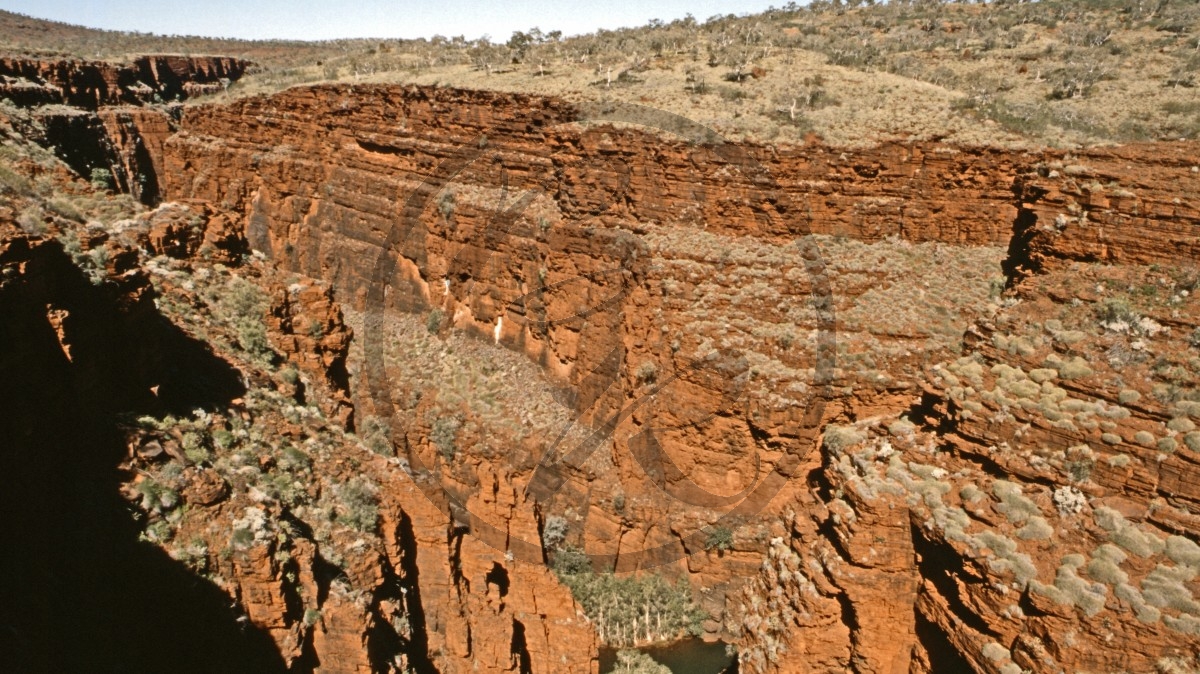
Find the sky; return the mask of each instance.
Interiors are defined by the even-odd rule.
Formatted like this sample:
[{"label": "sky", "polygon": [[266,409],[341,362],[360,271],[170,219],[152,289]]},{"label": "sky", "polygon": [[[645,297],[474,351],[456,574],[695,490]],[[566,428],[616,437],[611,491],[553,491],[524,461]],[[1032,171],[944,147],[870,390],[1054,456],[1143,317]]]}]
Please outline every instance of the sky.
[{"label": "sky", "polygon": [[538,0],[483,2],[476,0],[357,0],[347,3],[330,0],[165,0],[151,3],[144,0],[0,0],[0,9],[46,19],[97,28],[170,34],[255,39],[298,39],[313,40],[356,37],[407,38],[462,35],[471,40],[487,34],[495,41],[506,41],[513,31],[538,27],[544,32],[560,30],[566,35],[642,25],[654,18],[669,21],[691,14],[700,22],[715,14],[746,14],[785,4],[787,0],[659,0],[653,3],[635,0],[612,0],[585,2]]}]

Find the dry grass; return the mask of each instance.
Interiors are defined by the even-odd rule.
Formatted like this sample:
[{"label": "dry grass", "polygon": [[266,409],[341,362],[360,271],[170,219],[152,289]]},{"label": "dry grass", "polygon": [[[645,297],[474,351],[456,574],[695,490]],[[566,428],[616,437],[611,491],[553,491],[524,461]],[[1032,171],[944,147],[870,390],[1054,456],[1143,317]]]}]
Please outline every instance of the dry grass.
[{"label": "dry grass", "polygon": [[[422,315],[401,313],[385,316],[387,339],[384,355],[398,416],[403,426],[424,421],[436,429],[454,423],[454,437],[464,443],[459,448],[465,455],[495,459],[506,456],[526,438],[556,439],[566,430],[560,452],[579,446],[590,433],[590,427],[575,422],[576,413],[563,402],[562,385],[550,379],[537,365],[521,354],[457,330],[444,329],[445,315],[433,313]],[[355,340],[351,354],[351,368],[356,390],[362,390],[364,359],[362,340]],[[344,308],[346,322],[361,336],[364,317],[358,312]],[[611,465],[611,440],[592,455],[601,464]]]},{"label": "dry grass", "polygon": [[436,36],[428,40],[342,40],[316,43],[219,40],[95,31],[0,13],[0,48],[12,51],[49,50],[92,58],[118,58],[137,52],[223,53],[257,60],[263,69],[233,86],[223,97],[254,95],[317,81],[414,83],[546,94],[573,99],[619,99],[651,105],[695,119],[732,138],[796,144],[812,132],[837,146],[861,146],[892,139],[941,139],[962,145],[1061,146],[1200,135],[1200,101],[1196,73],[1200,67],[1200,10],[1195,3],[1173,3],[1154,10],[1148,2],[1130,8],[1121,3],[1050,0],[1038,3],[977,5],[925,3],[833,9],[823,3],[743,17],[714,17],[702,23],[689,19],[562,39],[530,30],[502,44]]},{"label": "dry grass", "polygon": [[[675,336],[683,355],[701,355],[713,347],[744,350],[761,389],[752,393],[777,408],[805,399],[805,382],[810,382],[819,324],[809,296],[812,280],[801,262],[797,248],[748,236],[727,237],[694,227],[652,227],[645,237],[654,254],[655,283],[661,285],[664,311],[682,314],[683,319],[669,319],[669,323],[687,325]],[[867,386],[888,385],[917,375],[922,363],[935,362],[958,349],[967,323],[994,309],[993,296],[1003,250],[989,247],[958,247],[935,243],[916,244],[890,239],[874,243],[821,235],[812,237],[820,249],[831,287],[837,325],[837,379]]]}]

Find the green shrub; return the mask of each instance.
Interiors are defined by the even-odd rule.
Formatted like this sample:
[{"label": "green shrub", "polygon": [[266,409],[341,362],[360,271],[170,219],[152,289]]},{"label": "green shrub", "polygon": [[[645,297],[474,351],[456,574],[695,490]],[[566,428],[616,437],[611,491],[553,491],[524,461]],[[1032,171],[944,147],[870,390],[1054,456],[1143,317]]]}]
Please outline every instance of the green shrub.
[{"label": "green shrub", "polygon": [[1160,564],[1142,580],[1142,593],[1147,603],[1158,608],[1169,608],[1194,615],[1200,615],[1200,602],[1195,601],[1190,591],[1185,584],[1191,582],[1196,574],[1196,570],[1185,566],[1169,567]]},{"label": "green shrub", "polygon": [[1110,419],[1121,420],[1131,417],[1131,412],[1127,409],[1120,406],[1113,406],[1102,409],[1098,409],[1097,412],[1100,416]]},{"label": "green shrub", "polygon": [[1043,517],[1037,516],[1031,516],[1023,527],[1017,530],[1016,536],[1024,540],[1047,540],[1053,535],[1054,530]]},{"label": "green shrub", "polygon": [[[1121,583],[1114,586],[1113,590],[1116,597],[1120,600],[1128,604],[1137,611],[1141,607],[1146,606],[1144,599],[1140,591],[1135,587],[1127,583]],[[1154,608],[1155,617],[1149,622],[1156,622],[1158,619],[1157,610]]]},{"label": "green shrub", "polygon": [[1107,531],[1111,541],[1128,551],[1140,557],[1150,557],[1163,551],[1165,544],[1157,536],[1141,530],[1135,525],[1127,521],[1121,513],[1108,507],[1100,507],[1095,510],[1093,515],[1098,526]]},{"label": "green shrub", "polygon": [[1200,452],[1200,431],[1194,431],[1186,434],[1184,437],[1184,442],[1188,449],[1194,452]]},{"label": "green shrub", "polygon": [[711,550],[726,551],[731,549],[734,542],[733,531],[729,527],[719,526],[710,531],[705,540],[705,546],[706,550]]},{"label": "green shrub", "polygon": [[1088,480],[1094,468],[1095,462],[1095,455],[1090,446],[1083,444],[1070,447],[1067,450],[1064,465],[1064,470],[1073,482],[1080,483]]},{"label": "green shrub", "polygon": [[1163,623],[1173,630],[1187,634],[1194,635],[1200,635],[1200,619],[1190,614],[1183,614],[1177,617],[1171,616],[1164,616],[1162,619]]},{"label": "green shrub", "polygon": [[1123,563],[1129,557],[1121,548],[1111,543],[1105,543],[1097,547],[1093,552],[1093,556],[1097,558],[1104,559],[1118,565]]},{"label": "green shrub", "polygon": [[171,552],[172,557],[188,566],[192,571],[198,574],[205,574],[209,571],[208,547],[203,538],[195,537],[186,545],[182,545]]},{"label": "green shrub", "polygon": [[1027,554],[1018,552],[1018,547],[1016,542],[992,530],[985,530],[970,538],[971,545],[976,549],[986,548],[992,550],[992,557],[986,561],[990,569],[997,574],[1011,573],[1018,584],[1023,587],[1037,577],[1037,568]]},{"label": "green shrub", "polygon": [[456,416],[438,417],[432,424],[430,438],[441,456],[447,461],[451,461],[457,454],[457,434],[462,425],[462,420]]},{"label": "green shrub", "polygon": [[916,429],[916,425],[906,417],[901,417],[887,426],[889,433],[895,437],[911,437]]},{"label": "green shrub", "polygon": [[1195,568],[1200,568],[1200,545],[1185,537],[1176,535],[1167,537],[1165,550],[1167,557],[1177,564],[1189,566]]},{"label": "green shrub", "polygon": [[219,310],[224,319],[233,326],[238,347],[254,360],[268,364],[274,362],[275,354],[270,345],[264,320],[270,305],[269,299],[265,292],[250,281],[237,277],[230,281],[220,299]]},{"label": "green shrub", "polygon": [[973,483],[968,483],[961,488],[959,494],[960,496],[965,502],[972,503],[978,500],[984,496],[984,492],[981,490]]},{"label": "green shrub", "polygon": [[1075,357],[1063,363],[1058,368],[1058,372],[1063,379],[1077,379],[1090,376],[1094,373],[1086,361],[1080,357]]},{"label": "green shrub", "polygon": [[207,446],[207,439],[205,435],[196,431],[188,431],[183,433],[181,443],[185,456],[191,464],[201,464],[207,462],[211,459],[211,454]]},{"label": "green shrub", "polygon": [[1002,535],[991,530],[985,530],[976,536],[976,540],[981,544],[991,550],[998,556],[1003,557],[1012,554],[1016,551],[1017,547],[1016,543]]},{"label": "green shrub", "polygon": [[1129,525],[1111,534],[1112,541],[1127,550],[1141,557],[1151,557],[1162,550],[1163,544],[1156,536],[1142,531],[1133,525]]},{"label": "green shrub", "polygon": [[1120,569],[1118,565],[1107,559],[1101,558],[1094,558],[1087,565],[1087,573],[1093,580],[1113,586],[1128,582],[1128,575]]},{"label": "green shrub", "polygon": [[311,458],[302,450],[289,444],[284,447],[280,461],[280,465],[287,471],[292,473],[308,471],[311,467]]},{"label": "green shrub", "polygon": [[435,308],[427,314],[426,323],[427,331],[432,334],[438,333],[444,317],[444,312],[440,309]]},{"label": "green shrub", "polygon": [[212,438],[214,446],[218,449],[225,451],[230,450],[236,443],[236,439],[232,433],[225,429],[218,429],[212,433]]},{"label": "green shrub", "polygon": [[447,191],[439,197],[437,209],[444,219],[449,220],[453,215],[455,208],[455,193]]},{"label": "green shrub", "polygon": [[113,177],[110,170],[103,168],[96,168],[91,170],[90,177],[90,181],[93,187],[100,190],[107,190],[112,188],[113,184]]},{"label": "green shrub", "polygon": [[1117,454],[1107,458],[1106,460],[1109,465],[1115,467],[1120,468],[1128,466],[1132,459],[1127,454]]},{"label": "green shrub", "polygon": [[1107,590],[1103,584],[1086,582],[1076,574],[1076,566],[1065,564],[1059,567],[1054,585],[1077,607],[1088,617],[1094,616],[1102,610],[1105,605]]},{"label": "green shrub", "polygon": [[1188,418],[1184,417],[1177,417],[1170,420],[1167,425],[1168,429],[1181,433],[1188,433],[1196,429],[1195,423]]},{"label": "green shrub", "polygon": [[373,532],[377,529],[379,513],[378,502],[378,489],[375,484],[365,477],[356,477],[337,487],[336,492],[340,505],[337,512],[337,520],[354,529],[368,533]]},{"label": "green shrub", "polygon": [[568,544],[559,546],[553,553],[551,557],[551,566],[556,575],[561,578],[565,576],[574,576],[592,573],[593,571],[590,558],[586,553]]},{"label": "green shrub", "polygon": [[23,209],[17,218],[17,222],[23,231],[30,235],[39,236],[46,233],[45,215],[42,209],[35,205]]},{"label": "green shrub", "polygon": [[982,655],[989,660],[994,661],[1010,660],[1011,655],[1010,651],[997,642],[988,642],[981,650]]},{"label": "green shrub", "polygon": [[648,384],[654,383],[657,377],[657,366],[654,362],[648,361],[643,363],[637,368],[636,375],[638,382]]},{"label": "green shrub", "polygon": [[25,176],[15,171],[8,166],[0,164],[0,188],[11,190],[20,195],[29,195],[33,193],[33,185]]},{"label": "green shrub", "polygon": [[832,424],[826,427],[823,440],[823,446],[836,453],[866,440],[866,432],[854,426],[842,426]]},{"label": "green shrub", "polygon": [[255,538],[254,533],[245,528],[236,528],[231,532],[230,544],[234,549],[243,550],[252,546]]},{"label": "green shrub", "polygon": [[52,211],[63,217],[73,221],[82,223],[86,219],[83,213],[76,207],[74,203],[65,197],[56,197],[47,201],[46,204]]},{"label": "green shrub", "polygon": [[1034,382],[1041,383],[1052,380],[1058,376],[1058,371],[1050,368],[1038,368],[1030,371],[1029,376]]},{"label": "green shrub", "polygon": [[300,373],[297,367],[294,364],[290,364],[280,371],[280,378],[287,384],[294,386],[300,381]]},{"label": "green shrub", "polygon": [[1126,298],[1105,298],[1095,310],[1096,317],[1101,326],[1110,329],[1118,329],[1123,326],[1127,329],[1137,325],[1141,321],[1141,316],[1135,312]]},{"label": "green shrub", "polygon": [[1058,604],[1068,606],[1073,606],[1073,600],[1064,592],[1054,585],[1048,585],[1036,580],[1032,580],[1029,585],[1030,591],[1037,594],[1048,598]]},{"label": "green shrub", "polygon": [[313,608],[309,608],[304,611],[303,622],[306,627],[312,627],[320,621],[322,617],[321,610]]},{"label": "green shrub", "polygon": [[176,491],[148,476],[137,485],[137,491],[142,496],[141,505],[144,511],[162,514],[174,509],[179,503],[179,496]]},{"label": "green shrub", "polygon": [[393,457],[395,453],[391,438],[391,429],[387,422],[378,417],[368,416],[362,422],[360,435],[364,444],[373,452],[382,456]]}]

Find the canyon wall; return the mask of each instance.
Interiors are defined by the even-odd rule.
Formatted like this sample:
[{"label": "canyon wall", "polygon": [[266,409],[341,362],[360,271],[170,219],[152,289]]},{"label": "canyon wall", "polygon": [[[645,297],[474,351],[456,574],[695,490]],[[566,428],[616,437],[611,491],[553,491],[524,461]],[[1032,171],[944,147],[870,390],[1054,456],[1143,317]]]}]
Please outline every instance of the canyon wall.
[{"label": "canyon wall", "polygon": [[[11,224],[12,213],[0,212],[0,308],[5,318],[0,327],[0,372],[7,383],[0,395],[7,412],[0,421],[0,464],[3,468],[2,506],[6,514],[0,528],[9,541],[22,541],[5,555],[0,579],[1,661],[9,671],[73,671],[91,669],[283,671],[282,660],[274,643],[257,626],[240,624],[225,592],[172,561],[160,549],[138,542],[140,526],[130,518],[129,505],[119,497],[120,475],[115,467],[126,451],[117,419],[122,415],[183,413],[198,407],[225,403],[245,392],[238,372],[156,312],[149,279],[128,254],[112,257],[110,283],[99,287],[78,268],[59,241],[26,233]],[[70,635],[71,648],[63,648],[63,635]]]},{"label": "canyon wall", "polygon": [[[187,110],[164,148],[163,197],[206,201],[243,214],[250,243],[286,268],[332,282],[341,301],[361,309],[382,286],[387,308],[445,312],[453,324],[520,349],[573,389],[580,421],[598,425],[624,409],[632,409],[611,450],[614,471],[584,467],[585,452],[547,468],[547,509],[581,512],[582,545],[624,570],[673,562],[708,590],[713,633],[721,632],[725,588],[759,560],[766,534],[751,512],[735,512],[718,526],[747,525],[743,541],[726,553],[705,550],[703,530],[728,512],[731,497],[775,474],[788,477],[810,453],[819,420],[845,413],[843,397],[827,409],[815,362],[834,328],[811,295],[823,293],[857,320],[837,328],[861,356],[878,337],[890,345],[870,366],[837,374],[843,384],[869,379],[856,396],[865,408],[910,405],[920,360],[946,350],[965,325],[965,308],[952,305],[938,322],[906,314],[904,325],[870,326],[864,291],[914,283],[898,268],[853,267],[831,293],[819,250],[805,236],[850,237],[891,251],[913,245],[933,257],[962,245],[999,273],[998,258],[1016,217],[1011,178],[1027,158],[993,151],[894,145],[852,155],[821,147],[785,149],[691,144],[670,132],[691,130],[643,111],[591,111],[592,116],[661,127],[654,133],[579,122],[590,113],[563,101],[506,94],[415,88],[322,86],[216,107]],[[736,344],[742,347],[717,377],[697,357]],[[988,281],[980,264],[947,275],[971,283],[971,307]],[[763,345],[727,332],[732,324],[740,331],[779,333]],[[639,509],[636,514],[616,512],[612,495],[623,492]],[[631,427],[664,427],[648,442]],[[712,285],[714,274],[744,277]],[[690,503],[675,496],[699,493]]]},{"label": "canyon wall", "polygon": [[[905,411],[921,402],[923,369],[954,354],[967,324],[990,311],[987,293],[940,311],[946,340],[918,310],[895,317],[878,304],[881,291],[898,290],[932,307],[942,301],[928,278],[889,276],[886,267],[845,270],[837,246],[848,236],[885,265],[896,248],[949,259],[937,271],[950,291],[967,295],[1034,265],[1028,225],[1059,191],[1034,204],[1036,175],[1068,178],[1053,184],[1103,217],[1128,217],[1144,225],[1180,220],[1170,179],[1186,162],[1191,145],[1174,145],[1067,153],[1021,153],[915,144],[843,152],[819,146],[724,148],[671,136],[682,128],[644,111],[616,112],[521,95],[417,88],[322,86],[186,112],[165,147],[165,198],[204,200],[241,212],[252,244],[286,268],[331,281],[342,301],[368,309],[374,286],[389,309],[443,311],[453,324],[523,351],[575,390],[574,409],[584,423],[598,424],[645,398],[654,401],[627,416],[632,425],[665,428],[647,441],[634,430],[616,431],[607,472],[571,455],[553,467],[542,509],[576,512],[580,545],[623,570],[670,562],[702,588],[714,635],[733,619],[724,599],[758,563],[780,529],[749,513],[731,511],[724,499],[771,478],[805,474],[823,463],[813,448],[821,423]],[[742,347],[727,377],[704,377],[687,356],[730,344]],[[738,531],[730,551],[706,550],[706,531],[731,524]],[[839,344],[828,388],[822,388],[822,336],[836,333]],[[779,494],[764,512],[780,512],[799,480],[780,480]],[[828,293],[839,321],[824,324],[814,294]],[[1101,171],[1104,188],[1085,186],[1080,166]],[[914,588],[916,571],[899,557],[894,568]],[[748,389],[729,390],[738,374],[749,377]],[[726,328],[740,321],[755,322],[733,337]],[[821,243],[815,250],[796,243],[811,234]],[[639,507],[617,509],[615,492]],[[962,266],[993,268],[987,279]],[[1139,172],[1118,169],[1121,162],[1137,163]],[[1102,201],[1103,188],[1125,195]],[[624,125],[588,124],[589,117]],[[588,311],[612,297],[604,312]],[[704,282],[718,272],[726,283]]]},{"label": "canyon wall", "polygon": [[242,76],[250,64],[240,59],[214,56],[144,55],[124,64],[75,60],[49,60],[14,57],[0,58],[0,95],[19,106],[26,107],[60,104],[86,110],[117,105],[140,105],[182,100],[200,95],[219,92]]},{"label": "canyon wall", "polygon": [[170,104],[222,91],[243,76],[252,64],[243,60],[216,56],[142,55],[125,64],[71,60],[55,61],[16,57],[0,58],[0,97],[29,110],[33,123],[24,123],[23,134],[54,150],[57,156],[84,178],[95,177],[120,192],[129,193],[147,205],[159,203],[159,175],[163,140],[172,133],[173,111],[158,104]]},{"label": "canyon wall", "polygon": [[[676,120],[649,112],[509,94],[430,88],[329,85],[184,110],[177,121],[150,110],[103,121],[130,176],[143,175],[153,198],[190,203],[280,269],[321,283],[273,302],[272,328],[296,362],[324,382],[329,413],[346,423],[383,420],[398,460],[363,463],[384,494],[382,541],[351,561],[355,588],[373,588],[373,605],[335,597],[320,631],[309,631],[276,588],[281,573],[264,547],[259,571],[231,571],[245,595],[267,598],[249,613],[293,662],[355,662],[387,616],[409,621],[404,652],[448,672],[482,659],[490,668],[591,666],[596,644],[563,590],[543,568],[540,534],[549,516],[564,516],[570,540],[610,567],[686,576],[707,616],[707,635],[738,640],[745,671],[1143,671],[1195,648],[1193,475],[1200,438],[1191,421],[1196,319],[1197,147],[1187,142],[1040,154],[905,143],[848,152],[824,147],[726,146]],[[563,388],[559,402],[575,425],[556,432],[500,432],[466,408],[456,455],[439,444],[434,401],[387,353],[394,315],[424,313],[431,333],[455,328],[523,353]],[[364,318],[353,342],[327,330],[319,341],[299,326],[330,324],[334,299]],[[420,587],[421,611],[383,589]],[[532,408],[513,422],[541,429]]]},{"label": "canyon wall", "polygon": [[[19,670],[108,669],[302,671],[595,672],[597,640],[572,598],[543,565],[520,562],[467,534],[435,492],[429,496],[398,463],[373,453],[343,428],[351,424],[345,364],[352,335],[326,284],[250,265],[245,240],[224,215],[201,206],[168,205],[105,231],[97,228],[65,234],[68,244],[17,229],[7,206],[0,207],[0,304],[6,315],[0,370],[12,385],[2,397],[9,410],[0,444],[7,510],[4,531],[28,543],[4,562],[3,663]],[[496,489],[477,500],[472,510],[505,521],[513,536],[536,537],[536,524],[521,492]],[[312,507],[323,500],[344,513],[347,484],[369,490],[371,521],[356,528],[333,524],[333,512]],[[286,368],[249,360],[234,348],[246,322],[261,321],[266,344]],[[211,302],[237,290],[265,299],[266,316],[240,315],[224,324]],[[237,447],[249,427],[253,432],[251,480],[216,454]],[[190,307],[178,326],[158,310]],[[54,635],[65,629],[79,648],[61,649]],[[231,269],[257,280],[258,292],[239,284]],[[199,320],[208,344],[191,337]]]},{"label": "canyon wall", "polygon": [[1013,287],[1003,307],[979,320],[965,335],[963,355],[930,369],[923,403],[905,418],[894,414],[826,428],[821,466],[785,513],[789,533],[776,538],[744,601],[742,666],[746,671],[979,672],[1140,672],[1189,667],[1200,638],[1197,628],[1196,483],[1200,445],[1195,429],[1199,305],[1191,296],[1200,278],[1195,252],[1200,226],[1200,179],[1193,143],[1155,145],[1153,163],[1140,147],[1099,149],[1064,160],[1050,158],[1017,177],[1019,213],[1009,260]]}]

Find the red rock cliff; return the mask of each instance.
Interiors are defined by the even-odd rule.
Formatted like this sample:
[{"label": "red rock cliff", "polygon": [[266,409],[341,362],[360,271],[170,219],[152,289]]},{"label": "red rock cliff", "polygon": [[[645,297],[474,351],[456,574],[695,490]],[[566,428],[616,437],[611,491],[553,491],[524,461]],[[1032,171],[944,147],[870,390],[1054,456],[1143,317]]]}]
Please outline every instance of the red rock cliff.
[{"label": "red rock cliff", "polygon": [[0,96],[26,107],[50,104],[62,104],[88,110],[115,105],[136,105],[185,99],[197,95],[216,92],[242,76],[249,64],[242,60],[225,57],[197,57],[173,55],[149,55],[139,57],[127,64],[73,60],[52,61],[10,57],[0,59]]},{"label": "red rock cliff", "polygon": [[[580,126],[581,110],[558,100],[442,89],[326,86],[186,111],[175,134],[163,143],[161,189],[166,199],[198,199],[241,214],[248,241],[283,268],[327,280],[343,302],[361,309],[378,291],[389,310],[442,310],[453,326],[480,333],[526,353],[573,389],[575,410],[589,423],[646,398],[627,423],[664,428],[649,449],[635,432],[617,432],[600,463],[567,457],[538,507],[580,513],[581,542],[625,570],[653,564],[637,551],[658,549],[702,591],[712,633],[743,631],[743,664],[753,671],[938,671],[957,666],[985,671],[1150,665],[1188,643],[1190,613],[1133,599],[1175,571],[1155,572],[1154,550],[1173,545],[1182,560],[1190,521],[1167,503],[1156,520],[1112,495],[1144,504],[1163,493],[1191,495],[1185,431],[1165,432],[1165,406],[1121,419],[1062,421],[1117,397],[1120,386],[1079,374],[1087,351],[1068,348],[1086,310],[1045,321],[1049,305],[1097,302],[1071,280],[1077,263],[1129,264],[1115,275],[1154,273],[1139,265],[1177,261],[1195,219],[1195,145],[1135,146],[1065,155],[892,144],[858,152],[746,146],[744,157],[628,129]],[[789,479],[769,506],[738,522],[729,551],[706,550],[705,533],[724,508],[680,497],[693,487],[709,495],[734,495],[766,474]],[[1126,527],[1108,511],[1161,528],[1141,563],[1103,546]],[[831,391],[816,379],[825,309],[835,309],[837,341]],[[689,357],[718,347],[742,352],[723,378],[689,368]],[[1078,544],[1056,550],[1044,531],[1075,523],[1081,512],[1098,522]],[[1024,403],[994,394],[997,380],[1017,389],[1014,354],[1043,398]],[[1052,338],[1002,334],[987,326],[993,318],[1011,324],[1037,319]],[[858,422],[859,430],[815,452],[824,421]],[[1140,432],[1173,441],[1170,458],[1134,455]],[[529,465],[503,477],[456,479],[459,486],[527,484]],[[1150,318],[1179,337],[1195,326],[1176,315]],[[1126,575],[1103,593],[1093,583],[1109,570],[1099,559]],[[879,425],[905,411],[925,427]],[[762,568],[744,603],[725,602]],[[1115,652],[1111,640],[1140,639],[1140,650]],[[957,492],[968,484],[995,497],[995,503]],[[746,396],[727,389],[736,374],[749,380]],[[1096,459],[1096,448],[1115,444],[1128,451]],[[1111,617],[1096,608],[1094,596],[1111,598]],[[1003,300],[1004,271],[1015,295]],[[1081,477],[1085,445],[1092,467]],[[670,390],[653,386],[678,374]],[[606,311],[588,312],[607,297]]]}]

